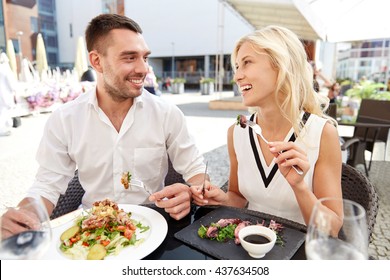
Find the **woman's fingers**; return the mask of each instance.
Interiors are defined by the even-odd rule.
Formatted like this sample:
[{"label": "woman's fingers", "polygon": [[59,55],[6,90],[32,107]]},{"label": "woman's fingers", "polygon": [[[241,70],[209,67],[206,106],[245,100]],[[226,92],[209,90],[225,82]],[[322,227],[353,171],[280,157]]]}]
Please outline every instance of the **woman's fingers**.
[{"label": "woman's fingers", "polygon": [[285,160],[295,159],[296,158],[300,159],[305,160],[307,157],[306,153],[292,142],[271,142],[269,143],[270,151],[275,154],[276,159],[275,162],[281,162]]},{"label": "woman's fingers", "polygon": [[[270,151],[275,155],[275,163],[279,165],[280,168],[288,168],[292,171],[292,168],[302,171],[304,175],[310,167],[306,153],[306,152],[299,147],[293,142],[269,142]],[[282,172],[285,176],[289,173],[287,169]],[[298,174],[301,175],[303,174]]]}]

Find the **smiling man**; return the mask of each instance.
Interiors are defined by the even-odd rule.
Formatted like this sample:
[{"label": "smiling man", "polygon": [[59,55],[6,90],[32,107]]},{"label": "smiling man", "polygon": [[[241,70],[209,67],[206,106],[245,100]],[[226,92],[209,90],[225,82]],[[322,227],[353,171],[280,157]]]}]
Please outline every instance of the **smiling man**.
[{"label": "smiling man", "polygon": [[[98,75],[96,87],[54,111],[47,122],[37,154],[39,169],[36,176],[36,180],[28,192],[28,196],[41,196],[44,200],[49,213],[51,213],[60,195],[66,191],[69,182],[77,168],[79,180],[85,191],[82,202],[84,207],[89,208],[94,202],[108,198],[118,203],[140,204],[150,201],[155,202],[157,206],[163,208],[175,219],[180,219],[189,213],[191,195],[187,185],[178,183],[164,187],[164,179],[168,169],[168,156],[177,171],[182,174],[184,179],[189,185],[203,180],[205,167],[203,159],[188,131],[184,116],[177,107],[147,92],[144,88],[144,81],[148,71],[148,57],[151,52],[143,38],[142,31],[138,24],[127,17],[111,14],[96,16],[89,24],[86,31],[86,39],[90,63]],[[143,182],[145,188],[131,187],[125,188],[122,182],[123,173],[131,175],[131,179],[136,179]]]}]

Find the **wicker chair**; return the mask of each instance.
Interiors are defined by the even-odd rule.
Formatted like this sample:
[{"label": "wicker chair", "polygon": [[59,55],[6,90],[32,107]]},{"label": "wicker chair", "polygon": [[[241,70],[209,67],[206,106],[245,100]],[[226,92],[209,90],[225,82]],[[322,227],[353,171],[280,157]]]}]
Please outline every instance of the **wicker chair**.
[{"label": "wicker chair", "polygon": [[375,188],[363,173],[351,166],[343,163],[342,170],[342,177],[341,181],[343,198],[351,200],[356,202],[363,206],[366,211],[369,237],[370,241],[372,235],[373,229],[376,221],[376,217],[378,212],[378,200],[379,200],[377,192]]},{"label": "wicker chair", "polygon": [[181,174],[177,172],[175,172],[177,171],[173,168],[172,163],[169,159],[168,164],[168,172],[165,178],[165,186],[170,185],[176,183],[185,183],[185,182]]},{"label": "wicker chair", "polygon": [[78,177],[78,170],[76,170],[75,175],[68,184],[68,187],[64,195],[60,195],[59,199],[51,215],[50,214],[50,219],[54,219],[75,210],[80,206],[82,198],[85,192],[80,183]]},{"label": "wicker chair", "polygon": [[[68,187],[64,195],[60,195],[60,197],[49,219],[53,219],[75,210],[80,206],[85,191],[82,187],[79,181],[78,176],[78,172],[76,169],[75,176],[71,180],[68,185]],[[180,174],[174,169],[170,160],[169,161],[168,173],[165,178],[165,185],[170,185],[174,183],[185,183],[185,182],[181,174]]]},{"label": "wicker chair", "polygon": [[[358,115],[355,123],[338,123],[341,125],[354,126],[354,133],[352,138],[343,137],[347,141],[341,146],[342,150],[349,150],[349,156],[347,162],[350,165],[355,167],[360,164],[363,164],[367,178],[371,167],[374,145],[379,142],[385,143],[385,148],[387,142],[390,126],[390,101],[384,100],[362,99]],[[368,162],[368,167],[366,162],[365,151],[371,152],[371,156]]]}]

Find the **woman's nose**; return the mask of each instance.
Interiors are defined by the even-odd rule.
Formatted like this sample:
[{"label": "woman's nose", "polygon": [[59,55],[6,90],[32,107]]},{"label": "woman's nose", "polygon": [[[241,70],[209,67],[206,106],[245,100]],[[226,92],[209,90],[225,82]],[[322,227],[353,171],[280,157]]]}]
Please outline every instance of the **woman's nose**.
[{"label": "woman's nose", "polygon": [[233,79],[236,83],[241,79],[242,79],[243,75],[241,71],[238,69],[234,72]]}]

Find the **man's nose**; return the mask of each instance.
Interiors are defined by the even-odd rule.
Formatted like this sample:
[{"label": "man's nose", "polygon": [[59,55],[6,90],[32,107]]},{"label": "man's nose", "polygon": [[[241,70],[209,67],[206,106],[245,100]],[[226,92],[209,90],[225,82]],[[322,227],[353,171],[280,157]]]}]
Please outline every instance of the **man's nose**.
[{"label": "man's nose", "polygon": [[135,71],[136,69],[136,72],[140,73],[144,73],[145,75],[147,74],[149,70],[149,66],[148,62],[144,61],[145,60],[140,59],[139,62],[138,61]]}]

